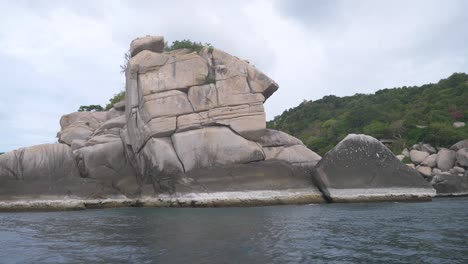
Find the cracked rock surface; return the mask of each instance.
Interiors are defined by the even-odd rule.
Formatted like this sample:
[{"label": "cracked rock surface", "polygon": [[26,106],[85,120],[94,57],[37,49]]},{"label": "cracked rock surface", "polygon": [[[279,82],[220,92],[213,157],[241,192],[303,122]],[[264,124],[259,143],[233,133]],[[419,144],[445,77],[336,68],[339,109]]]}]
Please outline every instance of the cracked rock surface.
[{"label": "cracked rock surface", "polygon": [[159,36],[147,36],[134,40],[131,44],[131,55],[126,72],[126,100],[114,105],[111,110],[103,112],[78,112],[65,115],[60,120],[61,130],[57,135],[59,143],[35,146],[13,151],[0,156],[0,199],[16,196],[26,197],[58,195],[83,199],[119,197],[153,197],[201,192],[208,193],[215,192],[308,189],[309,202],[323,201],[321,194],[310,179],[310,170],[322,158],[306,147],[298,139],[279,131],[267,129],[263,104],[278,88],[277,83],[247,62],[218,49],[206,47],[197,53],[187,49],[163,52],[164,38]]}]

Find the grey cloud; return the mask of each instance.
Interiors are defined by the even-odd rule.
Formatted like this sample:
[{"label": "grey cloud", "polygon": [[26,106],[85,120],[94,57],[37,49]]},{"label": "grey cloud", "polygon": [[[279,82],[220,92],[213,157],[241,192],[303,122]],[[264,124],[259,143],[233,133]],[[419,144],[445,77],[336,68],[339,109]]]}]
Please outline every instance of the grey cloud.
[{"label": "grey cloud", "polygon": [[106,103],[109,97],[123,89],[124,80],[119,68],[131,40],[136,37],[148,34],[161,34],[169,41],[185,39],[211,43],[216,47],[249,61],[277,81],[281,89],[266,102],[267,119],[270,119],[284,110],[297,105],[304,99],[317,99],[327,94],[344,95],[373,92],[377,89],[434,82],[456,71],[468,71],[468,30],[467,1],[325,1],[293,0],[277,1],[255,0],[249,1],[89,1],[19,1],[0,2],[0,10],[5,11],[0,18],[0,71],[2,75],[0,106],[1,137],[0,152],[23,146],[55,141],[55,133],[59,128],[60,115],[75,111],[81,105]]}]

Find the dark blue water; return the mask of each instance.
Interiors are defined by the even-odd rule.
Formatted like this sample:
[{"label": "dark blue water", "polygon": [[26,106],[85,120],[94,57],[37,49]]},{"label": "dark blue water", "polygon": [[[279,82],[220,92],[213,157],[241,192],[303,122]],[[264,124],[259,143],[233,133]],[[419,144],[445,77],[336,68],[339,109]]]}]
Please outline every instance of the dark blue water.
[{"label": "dark blue water", "polygon": [[335,204],[300,206],[281,206],[250,208],[216,208],[210,209],[140,208],[92,210],[69,212],[30,213],[0,213],[0,263],[468,263],[468,197],[467,198],[437,199],[433,202],[420,203]]}]

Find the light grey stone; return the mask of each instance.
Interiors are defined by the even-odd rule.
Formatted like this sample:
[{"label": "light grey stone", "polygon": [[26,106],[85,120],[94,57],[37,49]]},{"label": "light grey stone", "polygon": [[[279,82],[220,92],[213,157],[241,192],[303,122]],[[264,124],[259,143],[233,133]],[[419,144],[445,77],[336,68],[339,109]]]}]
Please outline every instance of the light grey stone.
[{"label": "light grey stone", "polygon": [[421,165],[426,166],[433,168],[437,167],[437,154],[432,154],[425,158],[421,163]]},{"label": "light grey stone", "polygon": [[146,112],[149,119],[152,119],[160,117],[173,117],[185,114],[192,113],[193,109],[187,97],[187,94],[179,91],[173,90],[174,91],[160,92],[162,93],[152,94],[144,97],[144,102],[142,107],[142,111]]},{"label": "light grey stone", "polygon": [[448,171],[453,167],[454,167],[456,159],[456,152],[452,150],[444,149],[443,149],[438,152],[437,163],[437,167],[443,171]]},{"label": "light grey stone", "polygon": [[423,166],[419,166],[417,169],[418,172],[422,175],[426,177],[428,177],[432,175],[432,168],[430,167]]},{"label": "light grey stone", "polygon": [[218,99],[217,90],[214,84],[207,84],[200,86],[194,86],[189,89],[188,94],[188,98],[192,105],[195,111],[199,112],[201,111],[208,110],[214,108],[218,106]]},{"label": "light grey stone", "polygon": [[191,53],[186,55],[176,56],[174,62],[169,62],[162,66],[157,70],[144,73],[138,75],[138,85],[141,89],[142,95],[147,95],[160,92],[178,89],[187,89],[192,86],[201,85],[205,84],[207,82],[208,72],[208,66],[205,60],[195,53]]},{"label": "light grey stone", "polygon": [[421,147],[421,151],[424,151],[430,153],[428,154],[433,154],[437,153],[436,149],[429,144],[422,144]]},{"label": "light grey stone", "polygon": [[164,48],[164,38],[161,36],[148,36],[147,34],[147,36],[134,39],[131,43],[130,46],[130,56],[133,57],[143,50],[147,50],[155,52],[162,52]]},{"label": "light grey stone", "polygon": [[430,154],[424,151],[414,150],[414,149],[410,151],[410,158],[413,163],[418,164],[419,164],[424,161],[424,159],[428,157],[429,155]]},{"label": "light grey stone", "polygon": [[73,152],[77,158],[79,169],[82,177],[84,177],[98,180],[98,182],[111,188],[116,188],[121,192],[127,195],[134,196],[139,194],[139,186],[137,180],[137,176],[131,166],[128,162],[124,153],[123,145],[120,139],[116,140],[81,148]]},{"label": "light grey stone", "polygon": [[139,53],[133,57],[129,60],[129,66],[137,70],[139,74],[142,74],[151,71],[158,70],[162,66],[166,64],[171,58],[169,55],[160,53],[153,52],[145,50]]},{"label": "light grey stone", "polygon": [[247,79],[252,92],[257,93],[262,93],[266,101],[273,93],[277,91],[279,87],[278,84],[253,66],[249,65],[247,68],[248,72],[248,76]]},{"label": "light grey stone", "polygon": [[247,139],[259,143],[263,147],[287,147],[295,145],[303,145],[302,141],[288,134],[281,131],[270,129],[261,129],[263,130],[249,131],[241,133],[242,136]]},{"label": "light grey stone", "polygon": [[175,191],[175,184],[177,180],[183,177],[184,173],[184,169],[174,149],[170,138],[150,138],[142,150],[137,156],[139,166],[141,175],[143,175],[146,181],[151,181],[153,185],[155,193],[160,193],[167,192],[171,193]]},{"label": "light grey stone", "polygon": [[402,156],[403,154],[404,156],[409,158],[410,156],[409,151],[406,147],[402,152]]},{"label": "light grey stone", "polygon": [[175,131],[176,130],[177,118],[175,117],[161,117],[159,118],[155,118],[149,121],[148,126],[149,132],[150,130],[149,136],[154,137],[166,137],[172,135]]},{"label": "light grey stone", "polygon": [[265,147],[263,148],[265,155],[265,160],[282,160],[292,164],[305,164],[315,166],[321,158],[321,156],[309,149],[303,145],[294,145],[287,147]]},{"label": "light grey stone", "polygon": [[221,80],[216,82],[216,86],[218,94],[218,101],[220,106],[232,106],[246,104],[258,103],[260,102],[262,103],[266,100],[262,93],[252,93],[248,85],[246,77],[238,75],[230,78]]},{"label": "light grey stone", "polygon": [[260,146],[253,142],[249,141],[234,133],[230,129],[223,127],[208,127],[205,128],[178,133],[173,134],[172,139],[176,152],[183,164],[186,172],[194,169],[239,163],[243,163],[255,161],[264,160],[264,155]]},{"label": "light grey stone", "polygon": [[5,178],[24,181],[43,180],[50,180],[71,177],[79,177],[79,174],[70,147],[64,144],[43,144],[11,151],[0,156],[0,179]]},{"label": "light grey stone", "polygon": [[451,173],[454,174],[463,174],[465,173],[465,169],[461,167],[456,166],[451,169],[450,170]]},{"label": "light grey stone", "polygon": [[457,163],[461,165],[461,166],[468,167],[468,146],[467,148],[463,148],[458,150],[456,154],[456,157]]},{"label": "light grey stone", "polygon": [[468,148],[468,139],[464,139],[466,140],[462,140],[451,146],[450,149],[454,151],[457,151],[464,148]]},{"label": "light grey stone", "polygon": [[119,102],[118,102],[113,105],[113,108],[118,111],[125,111],[125,102],[124,100]]},{"label": "light grey stone", "polygon": [[76,139],[83,140],[87,140],[93,135],[94,131],[100,127],[103,123],[107,121],[107,112],[77,112],[62,116],[60,120],[61,130],[57,135],[59,142],[69,145]]},{"label": "light grey stone", "polygon": [[453,125],[454,128],[460,128],[465,127],[465,123],[463,122],[454,122]]},{"label": "light grey stone", "polygon": [[397,160],[403,161],[403,160],[405,157],[405,155],[397,155],[395,156],[399,159]]}]

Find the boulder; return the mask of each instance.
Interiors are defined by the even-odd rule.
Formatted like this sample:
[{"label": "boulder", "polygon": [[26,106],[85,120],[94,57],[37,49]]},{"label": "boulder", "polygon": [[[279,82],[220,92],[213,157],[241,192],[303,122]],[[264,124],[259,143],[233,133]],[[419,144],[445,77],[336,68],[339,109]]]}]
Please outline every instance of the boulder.
[{"label": "boulder", "polygon": [[438,153],[437,162],[437,167],[443,171],[447,171],[454,167],[456,159],[456,152],[452,150],[445,149],[441,149]]},{"label": "boulder", "polygon": [[263,130],[247,131],[240,134],[247,139],[259,143],[263,147],[287,147],[295,145],[303,145],[302,141],[288,134],[281,131],[270,129],[261,129]]},{"label": "boulder", "polygon": [[119,102],[118,102],[113,105],[113,108],[118,111],[125,111],[125,102],[124,100]]},{"label": "boulder", "polygon": [[118,140],[103,143],[78,149],[73,152],[76,157],[79,170],[82,177],[89,178],[97,180],[100,184],[108,186],[108,188],[116,188],[119,192],[131,197],[139,195],[139,186],[137,180],[137,175],[133,167],[128,162],[125,155],[122,141],[118,137]]},{"label": "boulder", "polygon": [[452,170],[451,168],[449,172],[452,174],[457,174],[455,175],[462,174],[462,176],[465,172],[465,169],[461,167],[456,166],[452,168]]},{"label": "boulder", "polygon": [[413,163],[418,164],[419,164],[425,160],[429,155],[429,153],[424,151],[414,150],[414,149],[410,151],[410,158]]},{"label": "boulder", "polygon": [[450,150],[457,151],[464,148],[468,148],[468,139],[464,139],[466,140],[462,140],[458,142],[450,147]]},{"label": "boulder", "polygon": [[467,148],[463,148],[458,150],[456,154],[456,157],[457,163],[461,165],[461,166],[468,167],[468,146]]},{"label": "boulder", "polygon": [[423,166],[419,166],[417,169],[417,170],[422,176],[427,177],[428,177],[432,175],[432,168],[430,167]]},{"label": "boulder", "polygon": [[436,149],[429,144],[422,144],[421,147],[421,151],[424,151],[430,154],[434,154],[437,153]]},{"label": "boulder", "polygon": [[417,171],[403,164],[394,156],[392,152],[376,139],[369,136],[350,134],[344,139],[333,149],[326,153],[313,170],[313,178],[319,188],[324,194],[327,200],[334,202],[340,202],[398,200],[406,200],[410,199],[419,200],[425,200],[430,199],[435,193],[434,189],[421,177]]},{"label": "boulder", "polygon": [[315,166],[322,157],[317,154],[303,145],[295,145],[287,147],[265,147],[263,148],[265,155],[265,160],[278,160],[285,161],[289,163],[294,165],[298,165]]},{"label": "boulder", "polygon": [[404,156],[409,158],[410,156],[409,150],[406,148],[402,151],[402,155],[404,155]]},{"label": "boulder", "polygon": [[61,130],[57,135],[59,142],[69,145],[76,139],[83,140],[88,140],[93,135],[94,131],[100,127],[103,123],[107,121],[107,112],[77,112],[62,116],[60,120]]},{"label": "boulder", "polygon": [[144,97],[142,108],[142,112],[146,112],[148,119],[151,119],[159,117],[174,117],[194,112],[193,108],[187,97],[187,94],[180,91],[173,90],[149,95]]},{"label": "boulder", "polygon": [[188,98],[195,111],[198,112],[214,108],[218,106],[218,96],[216,86],[213,84],[207,84],[205,85],[197,86],[193,86],[189,89],[188,94]]},{"label": "boulder", "polygon": [[454,122],[453,125],[454,128],[460,128],[465,127],[465,123],[463,122]]},{"label": "boulder", "polygon": [[188,54],[174,57],[173,61],[169,61],[164,65],[159,68],[159,69],[138,74],[138,83],[144,96],[155,93],[178,89],[179,90],[186,90],[192,86],[202,85],[207,83],[208,73],[208,65],[205,60],[195,53]]},{"label": "boulder", "polygon": [[186,177],[191,181],[190,185],[177,184],[177,188],[181,193],[206,192],[233,192],[243,192],[263,190],[271,190],[275,191],[288,190],[302,190],[306,189],[312,196],[310,202],[322,203],[324,200],[321,193],[310,179],[310,170],[304,167],[292,166],[286,162],[280,161],[262,161],[243,164],[235,164],[199,169],[195,169],[187,173]]},{"label": "boulder", "polygon": [[186,172],[190,171],[197,168],[202,168],[241,163],[264,160],[265,158],[262,149],[257,143],[247,140],[236,134],[226,127],[208,127],[179,133],[175,133],[172,137],[175,150],[183,165]]},{"label": "boulder", "polygon": [[171,193],[175,192],[175,186],[176,182],[183,178],[184,172],[184,168],[177,154],[174,149],[171,138],[168,137],[164,138],[151,138],[145,145],[142,150],[137,156],[137,160],[140,173],[143,177],[142,182],[150,182],[153,186],[155,194],[164,193]]},{"label": "boulder", "polygon": [[436,189],[438,196],[451,196],[468,195],[468,173],[461,177],[456,175],[446,174],[436,174],[433,178],[431,182],[432,186]]},{"label": "boulder", "polygon": [[161,36],[146,36],[144,37],[138,38],[132,41],[130,45],[130,56],[133,57],[143,50],[146,50],[154,52],[162,52],[164,48],[164,38]]},{"label": "boulder", "polygon": [[263,110],[263,106],[251,105],[245,104],[247,105],[243,105],[228,107],[220,107],[211,109],[207,111],[185,115],[177,117],[177,132],[181,132],[193,129],[197,129],[202,127],[218,125],[223,126],[227,126],[229,127],[238,133],[243,133],[251,131],[259,131],[266,128],[265,118],[265,114]]},{"label": "boulder", "polygon": [[437,167],[437,159],[438,155],[436,154],[432,154],[425,158],[421,163],[422,166],[425,166],[433,168]]},{"label": "boulder", "polygon": [[78,196],[83,197],[90,197],[95,194],[98,194],[103,191],[95,181],[81,178],[71,150],[69,146],[64,144],[44,144],[16,150],[6,153],[0,156],[0,199],[6,200],[23,198],[26,199],[38,199],[53,195],[64,197]]},{"label": "boulder", "polygon": [[397,160],[403,161],[405,157],[405,155],[397,155],[395,156],[399,159]]}]

